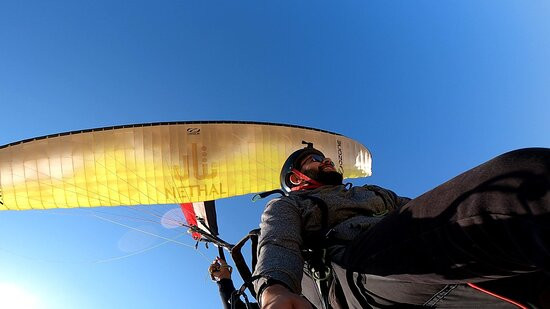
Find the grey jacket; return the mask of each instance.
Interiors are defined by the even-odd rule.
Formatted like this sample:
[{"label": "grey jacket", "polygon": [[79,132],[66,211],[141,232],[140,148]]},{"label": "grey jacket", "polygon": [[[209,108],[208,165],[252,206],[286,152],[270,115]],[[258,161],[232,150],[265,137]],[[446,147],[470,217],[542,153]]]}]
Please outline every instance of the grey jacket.
[{"label": "grey jacket", "polygon": [[334,237],[343,240],[350,240],[374,224],[386,214],[406,204],[410,199],[398,196],[391,191],[377,186],[369,185],[347,189],[343,184],[336,186],[325,186],[312,190],[293,192],[288,196],[272,200],[267,204],[261,219],[261,233],[258,246],[258,260],[254,274],[263,276],[254,283],[257,293],[268,277],[284,283],[295,293],[300,293],[304,261],[301,254],[301,250],[304,246],[304,236],[322,229],[322,210],[313,199],[321,199],[326,205],[326,221],[328,228],[332,228]]}]

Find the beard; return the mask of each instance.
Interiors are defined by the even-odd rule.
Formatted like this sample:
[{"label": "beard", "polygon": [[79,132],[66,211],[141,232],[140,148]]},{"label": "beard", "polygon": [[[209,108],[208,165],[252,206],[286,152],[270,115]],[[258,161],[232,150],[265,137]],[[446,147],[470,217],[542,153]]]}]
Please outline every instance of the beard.
[{"label": "beard", "polygon": [[343,175],[338,172],[334,171],[325,171],[327,172],[320,170],[308,170],[303,172],[305,175],[323,184],[328,185],[341,185],[343,182]]}]

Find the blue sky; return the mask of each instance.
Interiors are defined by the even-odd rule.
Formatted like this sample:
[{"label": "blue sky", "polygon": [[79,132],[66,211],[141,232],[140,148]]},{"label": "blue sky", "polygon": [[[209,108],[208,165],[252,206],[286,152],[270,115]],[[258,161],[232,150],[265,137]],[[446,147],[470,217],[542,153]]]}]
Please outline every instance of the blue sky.
[{"label": "blue sky", "polygon": [[[236,120],[277,122],[313,127],[340,133],[364,143],[373,152],[373,176],[353,183],[376,183],[411,198],[497,154],[516,148],[534,146],[550,147],[550,4],[545,1],[285,1],[269,2],[247,1],[158,1],[0,1],[0,105],[2,113],[0,144],[53,133],[106,126],[159,121]],[[206,268],[217,252],[200,248],[202,255],[192,248],[194,242],[181,230],[167,230],[157,223],[133,220],[144,213],[123,207],[118,209],[0,212],[0,284],[35,296],[34,308],[220,308],[215,284],[208,280]],[[249,196],[217,201],[221,235],[233,243],[258,224],[264,202],[251,203]],[[179,241],[168,243],[136,229]],[[97,216],[113,218],[124,226],[101,219]],[[159,206],[156,211],[166,211],[173,206]]]}]

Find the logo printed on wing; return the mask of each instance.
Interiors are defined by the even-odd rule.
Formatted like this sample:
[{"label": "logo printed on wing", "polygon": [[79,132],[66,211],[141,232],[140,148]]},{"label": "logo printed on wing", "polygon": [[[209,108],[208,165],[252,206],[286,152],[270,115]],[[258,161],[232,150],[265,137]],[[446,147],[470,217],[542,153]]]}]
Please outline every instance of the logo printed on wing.
[{"label": "logo printed on wing", "polygon": [[344,171],[343,166],[343,157],[342,142],[339,140],[337,140],[337,145],[338,163],[338,171],[343,174]]},{"label": "logo printed on wing", "polygon": [[187,130],[185,131],[187,131],[189,135],[199,135],[200,133],[200,128],[187,128]]},{"label": "logo printed on wing", "polygon": [[[192,179],[199,181],[214,180],[218,175],[218,166],[217,162],[209,162],[208,157],[208,150],[206,146],[200,146],[196,143],[192,143],[191,148],[191,155],[181,155],[180,159],[181,165],[173,165],[171,169],[172,171],[172,176],[180,182],[186,182]],[[209,196],[216,194],[227,194],[221,183],[213,182],[212,184],[208,184],[175,186],[166,189],[166,195],[173,197],[186,197]]]},{"label": "logo printed on wing", "polygon": [[188,181],[190,176],[191,176],[197,180],[214,179],[218,174],[217,163],[213,162],[209,164],[207,147],[205,146],[200,147],[200,156],[198,146],[196,143],[192,143],[191,148],[191,158],[187,155],[181,155],[180,160],[183,166],[176,165],[172,166],[172,171],[177,180],[184,181]]}]

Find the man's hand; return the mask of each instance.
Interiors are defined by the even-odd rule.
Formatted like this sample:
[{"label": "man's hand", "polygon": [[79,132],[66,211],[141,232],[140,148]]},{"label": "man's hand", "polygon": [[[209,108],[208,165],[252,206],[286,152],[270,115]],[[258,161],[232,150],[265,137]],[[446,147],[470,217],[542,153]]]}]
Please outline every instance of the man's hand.
[{"label": "man's hand", "polygon": [[261,299],[262,309],[313,309],[310,303],[306,299],[301,296],[291,292],[287,288],[282,285],[278,284],[273,285],[269,286],[262,292]]},{"label": "man's hand", "polygon": [[231,275],[232,269],[224,260],[218,257],[212,263],[209,267],[209,270],[208,270],[212,280],[217,282],[223,279],[231,279]]}]

